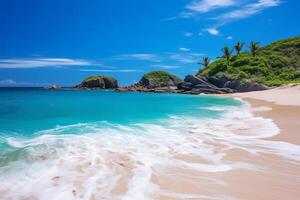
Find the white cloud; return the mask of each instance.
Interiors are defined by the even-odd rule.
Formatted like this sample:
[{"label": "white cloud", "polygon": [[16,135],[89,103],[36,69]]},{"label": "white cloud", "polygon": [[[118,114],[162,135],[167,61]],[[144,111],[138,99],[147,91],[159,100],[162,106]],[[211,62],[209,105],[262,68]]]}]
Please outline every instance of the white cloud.
[{"label": "white cloud", "polygon": [[220,20],[221,24],[222,25],[223,25],[228,22],[237,20],[250,17],[262,11],[267,8],[278,6],[281,2],[281,0],[260,0],[254,3],[249,3],[244,5],[239,8],[234,10],[220,15],[215,18],[215,19]]},{"label": "white cloud", "polygon": [[193,1],[186,6],[187,9],[192,11],[195,12],[203,13],[211,11],[211,10],[219,8],[232,6],[236,4],[236,1],[234,0],[203,0],[199,1]]},{"label": "white cloud", "polygon": [[189,50],[191,49],[182,47],[178,49],[181,51],[186,52],[191,51]]},{"label": "white cloud", "polygon": [[215,28],[211,27],[212,28],[204,29],[204,30],[208,32],[210,34],[215,36],[219,35],[219,31]]},{"label": "white cloud", "polygon": [[173,65],[165,65],[161,64],[163,65],[156,64],[158,65],[154,65],[152,66],[164,69],[174,69],[181,68],[181,66]]},{"label": "white cloud", "polygon": [[191,32],[185,32],[182,34],[186,37],[192,37],[193,35],[193,33]]},{"label": "white cloud", "polygon": [[232,40],[233,39],[232,36],[228,36],[227,38],[228,40]]},{"label": "white cloud", "polygon": [[154,54],[148,54],[142,53],[144,54],[125,54],[114,57],[114,59],[119,60],[141,60],[145,61],[158,62],[160,61],[160,57]]},{"label": "white cloud", "polygon": [[54,67],[73,66],[85,66],[93,64],[89,62],[89,61],[77,59],[61,58],[26,58],[24,59],[0,59],[0,68],[33,68],[50,67]]}]

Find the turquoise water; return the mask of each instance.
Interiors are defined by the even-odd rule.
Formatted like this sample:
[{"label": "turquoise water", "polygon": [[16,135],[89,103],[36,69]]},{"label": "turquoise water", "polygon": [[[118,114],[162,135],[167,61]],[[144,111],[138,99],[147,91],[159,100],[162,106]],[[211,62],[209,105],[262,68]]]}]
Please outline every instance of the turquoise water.
[{"label": "turquoise water", "polygon": [[0,89],[0,135],[25,135],[29,136],[39,131],[54,128],[58,126],[63,126],[81,123],[100,122],[106,122],[126,125],[136,123],[145,123],[166,118],[170,116],[186,116],[209,117],[209,118],[218,117],[219,111],[209,110],[207,108],[213,106],[234,106],[241,105],[241,102],[232,99],[228,99],[205,96],[198,96],[167,94],[143,93],[119,93],[111,91],[85,91],[67,90],[51,91],[42,89],[28,88],[12,88],[8,89]]},{"label": "turquoise water", "polygon": [[[159,186],[154,184],[150,178],[154,175],[158,177],[166,173],[163,169],[170,167],[196,170],[200,172],[216,172],[249,166],[240,162],[234,163],[223,159],[224,153],[218,147],[224,147],[224,151],[239,145],[245,149],[244,136],[240,136],[232,132],[232,128],[245,130],[245,122],[268,124],[260,119],[253,119],[244,103],[231,98],[224,98],[200,95],[196,96],[188,95],[144,93],[121,93],[95,90],[91,91],[67,90],[52,91],[35,88],[1,88],[0,93],[0,199],[6,200],[17,199],[58,200],[73,199],[108,199],[119,200],[123,199],[136,200],[156,199],[155,195],[167,191],[159,191]],[[207,162],[197,164],[180,160],[182,156],[194,157]],[[121,195],[114,192],[125,180],[127,191]],[[253,133],[247,133],[246,137],[257,137],[262,131],[258,130]]]}]

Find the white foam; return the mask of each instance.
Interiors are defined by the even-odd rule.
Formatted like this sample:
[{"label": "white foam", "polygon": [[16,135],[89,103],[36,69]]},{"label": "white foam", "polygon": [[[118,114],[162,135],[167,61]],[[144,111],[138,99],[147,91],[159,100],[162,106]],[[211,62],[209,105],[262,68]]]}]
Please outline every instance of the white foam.
[{"label": "white foam", "polygon": [[[155,199],[158,193],[165,193],[178,199],[197,198],[201,196],[186,194],[180,194],[169,191],[163,191],[150,180],[153,175],[158,176],[169,168],[187,169],[203,173],[212,173],[243,169],[255,170],[255,163],[247,163],[240,161],[228,161],[225,157],[227,149],[240,149],[255,155],[264,153],[276,155],[291,161],[300,162],[300,150],[298,145],[294,145],[284,142],[269,141],[263,139],[279,133],[279,130],[271,120],[253,116],[249,111],[249,104],[239,107],[207,108],[224,111],[222,118],[214,119],[199,119],[191,117],[173,116],[156,124],[138,124],[126,126],[104,122],[64,126],[39,132],[35,138],[27,139],[7,138],[7,144],[14,148],[23,150],[27,153],[23,158],[8,164],[0,168],[0,199],[8,199],[35,198],[41,200],[90,199],[93,195],[99,199],[120,199],[124,200],[145,199]],[[121,194],[113,191],[124,178],[128,182],[123,184],[127,191]],[[194,162],[178,158],[179,156],[196,158],[205,162]],[[204,197],[208,199],[218,199],[220,194],[214,194],[217,196]]]}]

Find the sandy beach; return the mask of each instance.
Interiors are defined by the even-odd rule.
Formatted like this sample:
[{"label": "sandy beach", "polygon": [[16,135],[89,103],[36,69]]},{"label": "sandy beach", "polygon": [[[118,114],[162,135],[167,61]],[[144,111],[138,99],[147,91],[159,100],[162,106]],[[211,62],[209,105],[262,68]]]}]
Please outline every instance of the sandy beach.
[{"label": "sandy beach", "polygon": [[[169,169],[167,174],[159,177],[154,177],[153,181],[157,184],[164,190],[176,193],[184,193],[190,195],[183,195],[182,199],[221,199],[260,200],[272,199],[273,200],[280,200],[284,199],[295,200],[299,199],[300,195],[299,187],[300,183],[300,167],[298,162],[291,162],[275,155],[264,153],[258,156],[254,154],[252,155],[240,149],[230,149],[226,151],[226,156],[222,159],[234,162],[243,162],[254,163],[258,169],[254,170],[240,169],[214,173],[201,173],[191,170],[173,169]],[[299,121],[300,115],[300,86],[292,85],[274,89],[263,91],[244,93],[238,93],[224,96],[241,98],[250,104],[251,110],[255,117],[260,117],[272,119],[279,128],[281,132],[274,136],[263,139],[273,141],[300,145],[300,133],[299,135],[300,125]],[[194,158],[183,157],[182,159],[188,162],[205,163],[205,161]],[[168,197],[160,196],[159,199],[165,200],[178,199],[178,195],[173,198],[168,193]],[[296,149],[300,150],[298,145]],[[242,134],[240,130],[238,134]]]},{"label": "sandy beach", "polygon": [[270,139],[277,140],[286,141],[290,143],[300,144],[300,133],[299,135],[300,125],[299,121],[300,115],[300,85],[289,85],[269,90],[244,93],[239,93],[231,95],[230,96],[238,97],[250,103],[252,111],[256,116],[260,116],[272,119],[280,129],[280,133]]},{"label": "sandy beach", "polygon": [[[300,170],[299,163],[290,163],[272,156],[267,156],[263,159],[257,159],[255,162],[259,163],[270,169],[263,172],[247,173],[239,172],[227,173],[225,179],[237,187],[231,188],[233,194],[241,199],[299,199],[300,195],[299,189],[300,181]],[[269,140],[286,142],[298,145],[300,144],[300,133],[299,135],[300,125],[299,121],[300,115],[300,85],[289,85],[270,90],[235,94],[229,96],[239,97],[251,104],[252,111],[254,115],[272,119],[279,128],[280,132],[279,134],[269,138]],[[238,186],[238,192],[236,189]]]}]

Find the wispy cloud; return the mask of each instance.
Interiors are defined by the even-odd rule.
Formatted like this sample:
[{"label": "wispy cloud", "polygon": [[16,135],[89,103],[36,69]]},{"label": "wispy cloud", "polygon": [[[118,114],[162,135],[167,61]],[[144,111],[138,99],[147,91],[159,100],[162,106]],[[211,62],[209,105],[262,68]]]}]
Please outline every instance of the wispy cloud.
[{"label": "wispy cloud", "polygon": [[163,69],[176,69],[181,68],[181,66],[173,65],[166,65],[162,64],[159,64],[155,65],[152,66]]},{"label": "wispy cloud", "polygon": [[242,6],[232,11],[224,13],[214,18],[220,21],[220,25],[223,25],[231,21],[247,18],[256,14],[262,11],[267,8],[278,6],[281,2],[281,0],[260,0],[258,1],[253,3],[249,3]]},{"label": "wispy cloud", "polygon": [[191,50],[188,48],[182,47],[180,48],[179,49],[179,50],[185,52],[189,52]]},{"label": "wispy cloud", "polygon": [[154,62],[160,62],[161,60],[159,56],[154,54],[140,53],[142,54],[125,54],[117,56],[114,57],[115,60],[140,60]]},{"label": "wispy cloud", "polygon": [[33,87],[42,86],[51,85],[48,83],[34,83],[22,81],[18,81],[11,79],[3,79],[5,80],[0,80],[0,87]]},{"label": "wispy cloud", "polygon": [[[151,66],[156,66],[156,67],[160,66],[162,68],[164,67],[165,69],[169,68],[169,69],[173,68],[177,68],[182,64],[196,63],[198,59],[202,57],[203,55],[204,54],[191,52],[190,48],[180,47],[178,52],[165,52],[158,55],[159,54],[147,54],[149,53],[141,54],[128,54],[124,55],[114,56],[113,59],[117,60],[136,61],[140,61],[140,60],[152,62],[154,64]],[[115,72],[115,70],[105,70],[99,69],[103,72]],[[166,63],[162,65],[161,63]],[[86,69],[83,70],[86,71]],[[172,64],[167,64],[170,63]]]},{"label": "wispy cloud", "polygon": [[228,40],[232,40],[233,39],[232,36],[228,36],[227,38]]},{"label": "wispy cloud", "polygon": [[236,1],[234,0],[206,0],[196,1],[194,0],[186,6],[187,9],[193,11],[191,12],[203,13],[208,12],[215,9],[220,8],[228,7],[236,4]]},{"label": "wispy cloud", "polygon": [[169,57],[169,59],[174,61],[187,64],[192,63],[198,62],[197,61],[197,57],[192,54],[187,54],[189,53],[185,54],[177,53],[172,53]]},{"label": "wispy cloud", "polygon": [[51,67],[55,67],[74,66],[85,66],[92,65],[92,63],[86,60],[77,59],[61,58],[26,58],[24,59],[0,59],[0,68],[34,68]]},{"label": "wispy cloud", "polygon": [[112,73],[129,73],[142,72],[141,70],[133,69],[121,69],[117,70],[116,68],[116,70],[100,69],[81,69],[78,71],[87,72],[97,72]]},{"label": "wispy cloud", "polygon": [[[204,29],[201,31],[205,31],[213,35],[219,35],[218,28],[228,23],[239,20],[247,18],[257,14],[268,8],[275,7],[281,4],[283,0],[245,0],[241,1],[233,0],[194,0],[187,4],[184,11],[180,13],[178,18],[189,18],[194,17],[199,19],[200,16],[210,22],[209,28]],[[213,17],[208,17],[207,14],[216,9],[218,9],[218,14]]]}]

